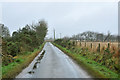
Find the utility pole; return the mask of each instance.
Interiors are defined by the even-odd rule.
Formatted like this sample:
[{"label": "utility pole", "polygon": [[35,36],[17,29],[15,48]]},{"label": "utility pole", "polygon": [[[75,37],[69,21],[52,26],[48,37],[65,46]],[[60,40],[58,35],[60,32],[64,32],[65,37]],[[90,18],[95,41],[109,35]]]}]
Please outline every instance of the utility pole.
[{"label": "utility pole", "polygon": [[54,34],[54,42],[55,40],[55,29],[53,30]]},{"label": "utility pole", "polygon": [[61,38],[61,32],[60,34],[60,40]]}]

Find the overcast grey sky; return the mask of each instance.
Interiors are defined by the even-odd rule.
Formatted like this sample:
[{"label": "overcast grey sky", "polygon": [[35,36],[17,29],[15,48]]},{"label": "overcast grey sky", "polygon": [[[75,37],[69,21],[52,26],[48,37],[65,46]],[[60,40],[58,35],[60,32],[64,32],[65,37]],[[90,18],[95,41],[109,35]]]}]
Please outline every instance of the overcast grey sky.
[{"label": "overcast grey sky", "polygon": [[108,30],[113,34],[117,34],[118,32],[118,3],[116,2],[57,2],[59,3],[51,2],[32,2],[14,3],[10,2],[12,3],[7,2],[9,3],[2,3],[2,23],[9,27],[11,33],[14,31],[18,30],[18,29],[23,27],[27,24],[32,24],[32,22],[36,22],[39,20],[44,19],[48,24],[48,33],[47,37],[52,37],[53,35],[53,28],[55,28],[56,32],[56,37],[60,37],[60,33],[62,33],[62,37],[65,36],[71,36],[75,34],[81,33],[85,31],[92,31],[106,33],[108,32]]}]

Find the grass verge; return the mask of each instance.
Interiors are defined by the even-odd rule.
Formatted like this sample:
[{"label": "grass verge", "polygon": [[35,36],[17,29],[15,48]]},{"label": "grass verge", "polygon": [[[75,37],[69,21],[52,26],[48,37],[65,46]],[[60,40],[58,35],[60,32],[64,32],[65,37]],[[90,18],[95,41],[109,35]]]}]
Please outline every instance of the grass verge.
[{"label": "grass verge", "polygon": [[55,45],[57,47],[69,56],[73,59],[82,67],[84,68],[82,69],[85,69],[92,77],[97,78],[118,78],[118,74],[114,72],[113,72],[104,66],[92,60],[88,59],[85,57],[79,54],[74,53],[69,50],[68,50],[65,48],[57,44],[53,43],[53,45]]},{"label": "grass verge", "polygon": [[41,52],[43,48],[45,43],[43,43],[40,47],[39,49],[36,49],[32,52],[27,52],[23,55],[18,55],[16,60],[15,61],[11,63],[6,66],[2,66],[2,78],[15,78],[15,76],[16,76],[25,68],[30,64],[37,55]]}]

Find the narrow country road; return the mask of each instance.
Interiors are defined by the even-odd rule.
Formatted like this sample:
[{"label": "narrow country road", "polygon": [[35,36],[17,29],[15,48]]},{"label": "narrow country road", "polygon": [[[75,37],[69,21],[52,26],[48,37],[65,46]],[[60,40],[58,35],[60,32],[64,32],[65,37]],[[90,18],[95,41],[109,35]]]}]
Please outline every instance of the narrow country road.
[{"label": "narrow country road", "polygon": [[47,42],[44,47],[43,50],[45,50],[45,53],[39,64],[38,64],[36,69],[33,70],[34,72],[30,74],[31,73],[27,73],[31,70],[32,70],[32,68],[35,63],[37,58],[41,53],[36,57],[30,65],[19,74],[16,78],[91,78],[91,76],[86,73],[88,72],[86,72],[79,66],[70,58],[60,50],[49,42]]}]

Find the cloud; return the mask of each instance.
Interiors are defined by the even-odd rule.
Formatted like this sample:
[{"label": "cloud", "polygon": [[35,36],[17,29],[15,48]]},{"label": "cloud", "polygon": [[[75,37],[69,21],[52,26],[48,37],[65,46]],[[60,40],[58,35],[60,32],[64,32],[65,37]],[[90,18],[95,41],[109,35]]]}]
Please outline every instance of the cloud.
[{"label": "cloud", "polygon": [[34,2],[32,3],[4,3],[2,7],[3,11],[3,23],[7,26],[8,26],[11,32],[12,32],[26,25],[27,24],[31,24],[33,20],[35,22],[36,22],[40,19],[45,19],[48,23],[49,31],[47,36],[50,37],[54,36],[53,35],[53,28],[57,29],[56,30],[56,34],[59,35],[59,33],[62,33],[62,36],[71,36],[74,34],[80,33],[88,30],[100,32],[107,33],[108,30],[114,34],[117,34],[117,30],[118,26],[117,25],[118,23],[117,19],[118,15],[117,8],[117,2],[76,2],[70,2],[72,3],[66,2],[61,2],[57,3],[53,2],[47,3],[49,2],[43,3],[38,3]]}]

